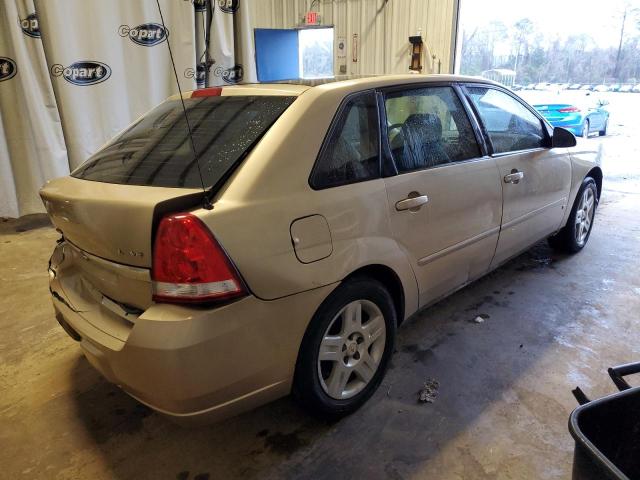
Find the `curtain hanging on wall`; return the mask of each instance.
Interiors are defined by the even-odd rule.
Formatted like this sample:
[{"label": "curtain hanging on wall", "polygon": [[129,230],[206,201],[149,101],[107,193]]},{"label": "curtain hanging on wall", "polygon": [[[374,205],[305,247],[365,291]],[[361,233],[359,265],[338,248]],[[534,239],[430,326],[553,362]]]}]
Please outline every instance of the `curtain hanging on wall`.
[{"label": "curtain hanging on wall", "polygon": [[[126,125],[177,91],[174,74],[165,42],[170,42],[178,73],[195,64],[194,26],[193,8],[188,1],[160,0],[167,30],[162,25],[156,1],[109,0],[109,2],[80,0],[35,0],[50,77],[58,103],[71,169],[75,168]],[[178,74],[183,91],[195,88],[193,80]],[[95,19],[87,25],[87,18]]]},{"label": "curtain hanging on wall", "polygon": [[211,56],[212,63],[208,75],[208,86],[215,86],[222,85],[229,82],[234,83],[239,72],[233,71],[234,63],[234,38],[233,34],[234,22],[234,16],[239,6],[237,1],[222,1],[212,3],[212,20],[210,24],[209,39],[209,49]]},{"label": "curtain hanging on wall", "polygon": [[49,77],[33,0],[3,0],[0,4],[0,216],[13,217],[43,211],[43,207],[37,193],[41,185],[48,179],[69,173],[67,155],[56,102]]},{"label": "curtain hanging on wall", "polygon": [[[138,117],[177,91],[176,81],[167,48],[168,41],[172,50],[181,87],[185,91],[208,85],[231,84],[256,78],[248,0],[160,0],[166,28],[162,27],[156,0],[34,0],[1,0],[0,5],[0,217],[12,217],[44,211],[37,193],[41,185],[48,179],[64,175],[82,163],[102,145]],[[248,32],[238,32],[242,26]]]},{"label": "curtain hanging on wall", "polygon": [[234,29],[235,34],[234,37],[235,44],[234,49],[236,60],[236,64],[241,66],[243,75],[241,81],[249,83],[257,83],[257,73],[255,60],[254,27],[253,19],[251,13],[255,0],[245,0],[242,2],[243,8],[238,10],[235,16]]},{"label": "curtain hanging on wall", "polygon": [[253,30],[250,13],[253,4],[248,0],[217,0],[208,5],[207,15],[209,19],[206,30],[207,35],[203,43],[204,53],[201,57],[202,86],[219,86],[236,84],[242,82],[246,83],[257,82],[255,63],[255,52],[253,38]]}]

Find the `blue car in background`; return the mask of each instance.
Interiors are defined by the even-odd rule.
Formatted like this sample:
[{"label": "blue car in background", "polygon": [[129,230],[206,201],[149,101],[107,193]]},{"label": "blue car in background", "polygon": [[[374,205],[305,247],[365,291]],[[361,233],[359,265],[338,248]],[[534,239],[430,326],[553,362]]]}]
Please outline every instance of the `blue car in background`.
[{"label": "blue car in background", "polygon": [[562,127],[581,137],[586,138],[590,135],[597,132],[600,136],[606,135],[608,126],[609,117],[609,113],[604,107],[609,103],[606,101],[598,101],[595,107],[586,108],[566,103],[542,103],[533,105],[535,109],[539,111],[550,124],[555,127]]}]

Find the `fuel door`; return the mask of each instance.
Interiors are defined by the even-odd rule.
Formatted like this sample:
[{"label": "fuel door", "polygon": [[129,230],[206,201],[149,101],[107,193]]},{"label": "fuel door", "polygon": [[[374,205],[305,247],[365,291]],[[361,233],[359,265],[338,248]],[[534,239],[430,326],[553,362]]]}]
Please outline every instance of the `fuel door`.
[{"label": "fuel door", "polygon": [[333,248],[329,226],[324,216],[320,215],[313,215],[301,218],[293,221],[290,227],[290,233],[296,256],[301,263],[311,263],[326,258],[331,255]]}]

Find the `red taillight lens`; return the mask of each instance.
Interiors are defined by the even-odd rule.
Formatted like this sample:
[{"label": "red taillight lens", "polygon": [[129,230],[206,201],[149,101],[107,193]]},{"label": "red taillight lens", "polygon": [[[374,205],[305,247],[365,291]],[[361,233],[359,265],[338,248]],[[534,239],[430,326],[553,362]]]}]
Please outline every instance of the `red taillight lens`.
[{"label": "red taillight lens", "polygon": [[559,112],[564,113],[576,112],[580,112],[580,109],[576,107],[572,106],[570,107],[566,107],[558,110]]},{"label": "red taillight lens", "polygon": [[245,295],[246,291],[237,271],[224,251],[208,228],[194,215],[187,213],[168,215],[162,219],[157,230],[154,247],[152,273],[154,301],[176,303],[196,303],[226,300]]}]

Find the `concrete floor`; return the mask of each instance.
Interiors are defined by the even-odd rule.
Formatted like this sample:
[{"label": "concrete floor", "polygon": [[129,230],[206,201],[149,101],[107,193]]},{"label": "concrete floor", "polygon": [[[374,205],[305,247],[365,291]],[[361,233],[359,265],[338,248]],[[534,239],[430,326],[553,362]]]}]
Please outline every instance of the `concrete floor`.
[{"label": "concrete floor", "polygon": [[[444,301],[412,318],[401,328],[391,368],[378,392],[359,412],[333,425],[323,424],[307,416],[288,398],[213,426],[190,429],[173,425],[103,380],[82,357],[79,348],[56,323],[48,296],[46,264],[57,235],[41,216],[0,223],[0,473],[2,478],[83,479],[168,479],[193,480],[243,478],[519,479],[569,479],[574,444],[567,430],[567,417],[576,404],[570,392],[578,384],[594,398],[614,391],[605,369],[610,366],[640,359],[637,329],[640,313],[640,177],[609,179],[589,245],[579,256],[556,256],[544,243]],[[429,377],[440,381],[439,395],[434,404],[417,404],[417,393]],[[483,324],[471,321],[480,313],[488,317]]]}]

